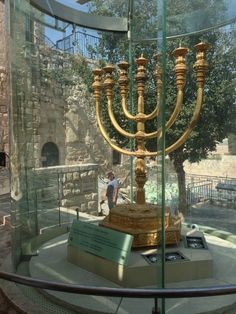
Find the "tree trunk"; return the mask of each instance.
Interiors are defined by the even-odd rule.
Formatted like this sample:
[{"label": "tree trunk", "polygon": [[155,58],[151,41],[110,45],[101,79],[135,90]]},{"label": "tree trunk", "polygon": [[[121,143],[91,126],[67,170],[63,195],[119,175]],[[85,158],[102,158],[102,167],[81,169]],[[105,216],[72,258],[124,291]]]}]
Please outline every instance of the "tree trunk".
[{"label": "tree trunk", "polygon": [[178,210],[184,215],[186,211],[187,204],[186,195],[187,197],[186,190],[186,186],[185,173],[183,165],[183,162],[181,158],[175,158],[173,161],[175,170],[177,174],[178,184],[179,193],[179,197]]}]

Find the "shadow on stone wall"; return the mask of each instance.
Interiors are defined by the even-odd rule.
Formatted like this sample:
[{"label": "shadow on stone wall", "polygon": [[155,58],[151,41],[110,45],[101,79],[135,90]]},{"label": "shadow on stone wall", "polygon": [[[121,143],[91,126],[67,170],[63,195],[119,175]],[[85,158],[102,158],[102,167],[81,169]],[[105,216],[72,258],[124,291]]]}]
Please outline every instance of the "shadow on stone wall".
[{"label": "shadow on stone wall", "polygon": [[6,194],[10,192],[10,185],[9,170],[5,168],[0,168],[0,195]]}]

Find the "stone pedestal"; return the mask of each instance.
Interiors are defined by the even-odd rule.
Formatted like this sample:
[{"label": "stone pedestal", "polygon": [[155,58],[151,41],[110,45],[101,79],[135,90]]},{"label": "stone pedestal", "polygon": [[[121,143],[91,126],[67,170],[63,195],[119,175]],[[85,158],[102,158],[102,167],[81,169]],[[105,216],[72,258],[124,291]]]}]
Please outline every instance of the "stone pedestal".
[{"label": "stone pedestal", "polygon": [[[132,251],[129,257],[128,265],[126,266],[121,265],[81,250],[78,248],[68,245],[67,248],[67,261],[95,274],[114,282],[124,287],[139,287],[156,285],[161,284],[161,273],[162,269],[161,262],[161,252],[155,249],[146,249],[132,250]],[[166,261],[165,267],[166,271],[165,279],[167,283],[174,282],[178,282],[192,280],[197,280],[211,277],[213,272],[213,261],[210,253],[208,249],[194,249],[186,248],[182,240],[178,247],[171,247],[166,249],[167,254],[178,253],[184,258],[177,260],[172,260]],[[157,262],[148,262],[147,256],[155,253],[159,256]],[[193,235],[204,237],[201,232],[194,231],[190,234]]]}]

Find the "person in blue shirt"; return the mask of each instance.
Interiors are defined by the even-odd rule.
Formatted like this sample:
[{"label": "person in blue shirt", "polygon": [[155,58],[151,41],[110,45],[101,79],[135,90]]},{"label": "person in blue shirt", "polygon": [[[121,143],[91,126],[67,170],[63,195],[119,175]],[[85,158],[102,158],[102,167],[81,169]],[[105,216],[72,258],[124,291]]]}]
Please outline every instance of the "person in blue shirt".
[{"label": "person in blue shirt", "polygon": [[113,171],[109,171],[107,174],[107,178],[109,179],[109,182],[107,187],[106,194],[107,197],[109,210],[110,210],[116,205],[118,197],[119,185],[119,183],[117,179],[116,179],[114,174]]}]

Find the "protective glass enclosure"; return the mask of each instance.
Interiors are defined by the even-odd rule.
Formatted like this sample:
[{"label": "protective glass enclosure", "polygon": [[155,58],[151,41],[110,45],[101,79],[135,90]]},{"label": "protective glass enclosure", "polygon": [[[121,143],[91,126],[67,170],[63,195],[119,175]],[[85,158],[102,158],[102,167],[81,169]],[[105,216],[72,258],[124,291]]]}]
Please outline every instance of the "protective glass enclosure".
[{"label": "protective glass enclosure", "polygon": [[[151,288],[216,286],[222,284],[236,284],[232,266],[235,260],[236,236],[236,173],[235,66],[235,28],[236,6],[233,0],[193,0],[189,1],[173,0],[117,0],[111,1],[87,0],[11,0],[6,5],[9,18],[9,55],[11,94],[10,119],[11,136],[10,141],[11,182],[12,256],[16,273],[35,278],[63,283],[102,287]],[[95,311],[99,313],[151,313],[159,308],[162,313],[192,313],[209,312],[233,304],[233,297],[211,297],[208,302],[201,302],[200,298],[161,300],[80,295],[48,291],[43,293],[22,287],[22,291],[47,312],[51,305],[60,313],[73,313],[78,310]]]}]

